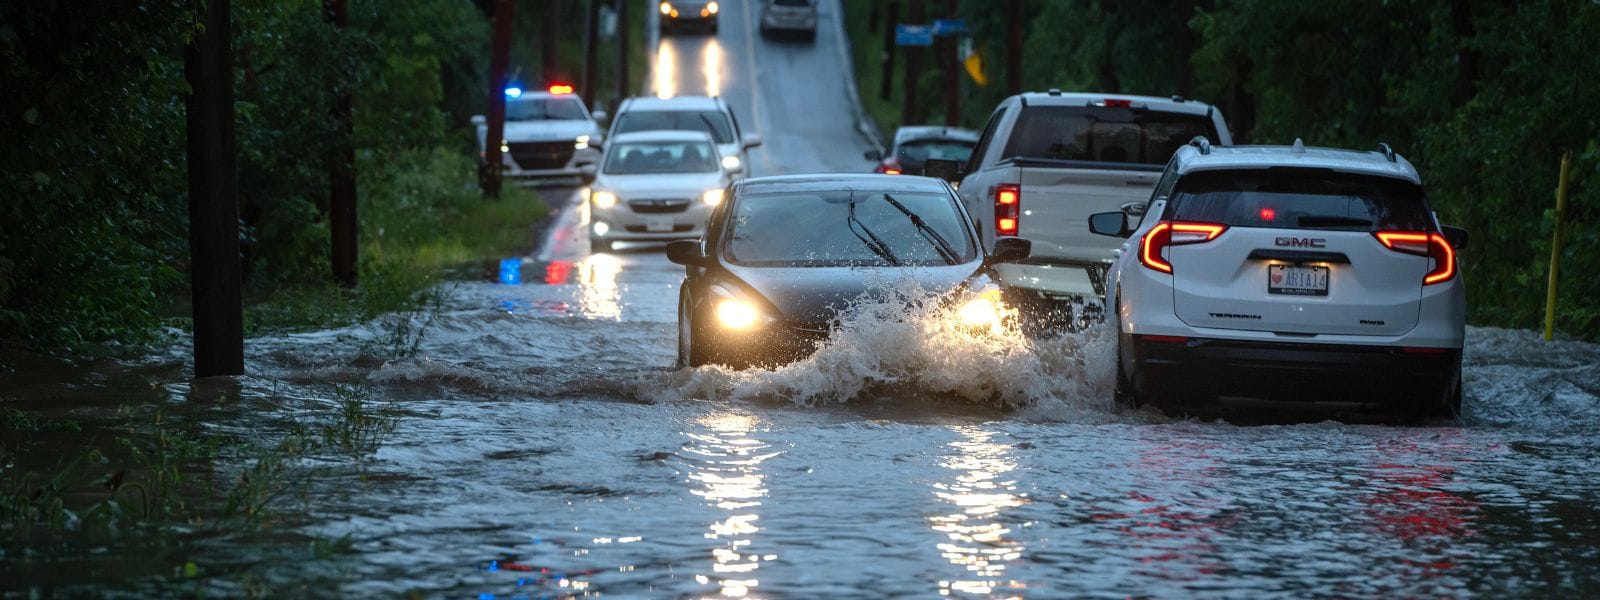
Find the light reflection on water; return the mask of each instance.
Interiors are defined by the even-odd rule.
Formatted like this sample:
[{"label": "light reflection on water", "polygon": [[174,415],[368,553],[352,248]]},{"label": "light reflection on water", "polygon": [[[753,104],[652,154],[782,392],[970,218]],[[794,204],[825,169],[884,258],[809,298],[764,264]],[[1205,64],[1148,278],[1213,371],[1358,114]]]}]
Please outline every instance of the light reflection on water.
[{"label": "light reflection on water", "polygon": [[754,538],[761,531],[759,510],[768,492],[760,465],[780,452],[768,452],[769,444],[749,435],[759,424],[753,416],[721,411],[703,417],[697,422],[711,431],[704,433],[685,433],[690,440],[683,449],[701,465],[689,475],[692,493],[705,499],[708,504],[726,512],[726,517],[710,524],[704,538],[718,542],[712,550],[713,562],[709,573],[702,572],[695,575],[695,580],[702,585],[717,585],[720,597],[751,597],[759,583],[756,574],[761,562],[777,560],[777,554],[760,552]]},{"label": "light reflection on water", "polygon": [[942,557],[966,571],[966,577],[939,581],[939,595],[961,594],[992,595],[1000,588],[1002,593],[1026,588],[1023,582],[1006,579],[1007,565],[1021,559],[1026,549],[1023,543],[1014,538],[1006,522],[1007,511],[1029,503],[1027,495],[1016,493],[1017,482],[1004,476],[1016,468],[1011,446],[991,441],[997,433],[972,426],[958,426],[953,429],[964,438],[947,444],[954,450],[940,465],[958,472],[952,481],[933,484],[935,497],[958,508],[957,512],[929,518],[931,529],[944,535],[947,541],[938,545]]},{"label": "light reflection on water", "polygon": [[714,38],[707,41],[702,51],[702,69],[706,84],[705,95],[715,97],[721,95],[723,84],[722,68],[723,58],[723,52],[720,43]]}]

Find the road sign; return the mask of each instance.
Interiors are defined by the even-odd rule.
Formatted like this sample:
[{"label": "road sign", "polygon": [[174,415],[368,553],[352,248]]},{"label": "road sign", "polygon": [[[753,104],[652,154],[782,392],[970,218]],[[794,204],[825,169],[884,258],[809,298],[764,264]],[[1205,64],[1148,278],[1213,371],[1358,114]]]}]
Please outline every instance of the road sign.
[{"label": "road sign", "polygon": [[918,25],[898,24],[895,29],[896,46],[927,47],[933,45],[933,32],[929,25]]},{"label": "road sign", "polygon": [[933,22],[932,29],[933,36],[947,36],[966,32],[966,24],[964,19],[938,19]]}]

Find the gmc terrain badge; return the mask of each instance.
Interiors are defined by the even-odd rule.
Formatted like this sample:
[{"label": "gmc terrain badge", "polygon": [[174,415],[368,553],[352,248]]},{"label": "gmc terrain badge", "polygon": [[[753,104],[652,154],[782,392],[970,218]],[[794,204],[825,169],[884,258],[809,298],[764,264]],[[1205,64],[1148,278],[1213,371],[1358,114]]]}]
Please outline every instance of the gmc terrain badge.
[{"label": "gmc terrain badge", "polygon": [[1284,237],[1277,237],[1274,244],[1278,246],[1294,247],[1317,248],[1326,248],[1325,244],[1326,240],[1322,238],[1306,238]]}]

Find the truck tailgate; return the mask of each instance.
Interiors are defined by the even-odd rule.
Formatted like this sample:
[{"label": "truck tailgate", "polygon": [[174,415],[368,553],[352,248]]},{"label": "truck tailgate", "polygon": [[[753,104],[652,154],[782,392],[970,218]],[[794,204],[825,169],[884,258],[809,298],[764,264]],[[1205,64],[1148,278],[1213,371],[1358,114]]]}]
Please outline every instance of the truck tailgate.
[{"label": "truck tailgate", "polygon": [[1118,238],[1093,234],[1088,229],[1088,217],[1094,213],[1116,211],[1126,204],[1148,202],[1160,171],[1029,167],[1020,168],[1021,210],[1018,235],[1033,241],[1032,259],[1039,262],[1072,261],[1109,262],[1113,257],[1112,251],[1123,242]]}]

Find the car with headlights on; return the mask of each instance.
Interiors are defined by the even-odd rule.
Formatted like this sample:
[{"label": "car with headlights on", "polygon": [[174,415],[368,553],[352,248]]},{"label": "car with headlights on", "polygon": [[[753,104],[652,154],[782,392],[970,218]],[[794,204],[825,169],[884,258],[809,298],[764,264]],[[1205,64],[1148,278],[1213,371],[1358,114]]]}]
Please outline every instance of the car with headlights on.
[{"label": "car with headlights on", "polygon": [[679,293],[677,364],[681,367],[716,363],[739,367],[777,364],[806,356],[830,335],[840,313],[855,299],[889,294],[887,281],[910,283],[950,305],[950,315],[962,326],[988,332],[999,326],[1004,312],[993,277],[993,265],[1026,258],[1031,244],[1022,238],[1002,238],[986,253],[967,213],[949,183],[932,178],[858,174],[829,174],[751,178],[732,183],[726,200],[713,211],[706,233],[700,240],[671,242],[667,248],[668,259],[687,268]]},{"label": "car with headlights on", "polygon": [[1124,240],[1110,269],[1106,313],[1113,316],[1119,337],[1118,386],[1125,403],[1204,404],[1220,396],[1242,396],[1266,400],[1351,402],[1414,415],[1460,413],[1466,288],[1456,255],[1467,243],[1466,231],[1438,223],[1415,167],[1384,144],[1374,152],[1307,147],[1303,145],[1215,147],[1198,137],[1175,153],[1160,177],[1142,220],[1135,224],[1122,210],[1089,216],[1089,230]]},{"label": "car with headlights on", "polygon": [[677,130],[704,131],[712,136],[721,155],[721,165],[732,177],[740,177],[748,173],[748,149],[762,145],[762,139],[758,134],[744,132],[729,105],[721,97],[691,96],[676,96],[671,98],[637,97],[625,99],[618,108],[610,127],[610,135],[641,131],[660,130]]},{"label": "car with headlights on", "polygon": [[699,237],[714,206],[720,203],[729,178],[720,165],[712,138],[702,131],[652,131],[622,134],[612,138],[593,182],[587,191],[586,218],[592,252],[609,252],[617,241],[666,241]]},{"label": "car with headlights on", "polygon": [[[548,180],[576,180],[586,177],[586,167],[598,163],[603,147],[603,132],[596,119],[605,117],[603,112],[591,114],[569,84],[553,84],[545,91],[532,91],[510,86],[506,91],[506,116],[501,144],[502,175],[525,184]],[[486,168],[487,121],[482,114],[470,118],[476,129],[480,170]]]},{"label": "car with headlights on", "polygon": [[659,15],[659,33],[666,34],[685,29],[697,29],[714,34],[718,29],[719,2],[715,0],[663,0],[657,6]]}]

